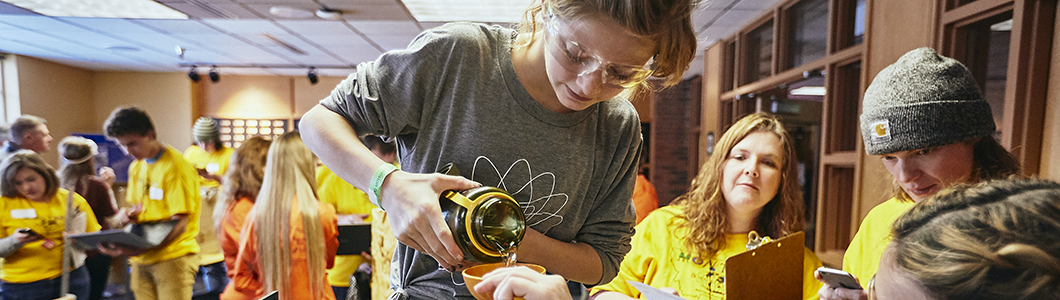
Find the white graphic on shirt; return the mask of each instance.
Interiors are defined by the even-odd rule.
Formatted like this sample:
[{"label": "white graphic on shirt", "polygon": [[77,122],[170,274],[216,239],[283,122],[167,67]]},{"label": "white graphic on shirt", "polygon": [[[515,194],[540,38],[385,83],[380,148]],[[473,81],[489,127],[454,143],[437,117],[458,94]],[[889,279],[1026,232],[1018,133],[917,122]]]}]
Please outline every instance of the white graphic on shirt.
[{"label": "white graphic on shirt", "polygon": [[[547,233],[552,228],[562,223],[563,216],[558,213],[568,204],[569,196],[565,193],[557,193],[555,189],[557,180],[555,174],[551,172],[546,172],[535,175],[532,171],[530,164],[526,159],[520,159],[514,162],[502,173],[498,167],[487,157],[479,156],[476,160],[469,179],[479,182],[487,186],[493,186],[506,190],[523,208],[528,227],[534,227],[543,233]],[[479,174],[483,177],[495,175],[498,182],[483,182],[475,176],[481,166],[483,172],[488,172],[493,174]],[[530,178],[523,183],[508,184],[505,180],[514,178]],[[535,191],[535,182],[539,186],[543,185],[548,187],[546,191]],[[536,228],[540,223],[544,228]]]}]

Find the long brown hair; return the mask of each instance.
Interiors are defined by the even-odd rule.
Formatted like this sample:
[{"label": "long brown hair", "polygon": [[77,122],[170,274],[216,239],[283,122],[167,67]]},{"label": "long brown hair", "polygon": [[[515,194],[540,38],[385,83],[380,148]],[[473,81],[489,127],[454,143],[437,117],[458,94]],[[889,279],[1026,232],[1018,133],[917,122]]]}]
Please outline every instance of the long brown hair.
[{"label": "long brown hair", "polygon": [[1013,177],[1005,180],[986,181],[975,185],[960,184],[918,204],[894,222],[893,261],[880,262],[894,264],[922,286],[935,299],[1060,299],[1060,232],[1060,183],[1043,180]]},{"label": "long brown hair", "polygon": [[45,190],[42,196],[49,199],[55,195],[59,188],[59,181],[54,169],[49,165],[35,152],[28,150],[19,150],[9,156],[0,163],[0,169],[3,175],[0,179],[0,195],[10,198],[24,196],[19,193],[13,181],[19,170],[23,168],[27,168],[34,171],[44,178]]},{"label": "long brown hair", "polygon": [[[525,11],[523,19],[518,25],[519,36],[514,46],[519,47],[530,45],[535,41],[537,34],[545,27],[541,22],[544,12],[544,5],[551,5],[561,18],[572,20],[581,18],[601,16],[609,18],[619,24],[626,30],[636,35],[648,37],[657,42],[653,76],[664,79],[662,87],[667,87],[679,83],[695,56],[697,41],[691,19],[694,3],[699,1],[685,0],[549,0],[545,1],[533,1],[530,7]],[[646,92],[650,89],[646,82],[626,90],[623,94],[629,98]]]},{"label": "long brown hair", "polygon": [[225,174],[221,191],[221,203],[215,206],[213,214],[216,228],[221,228],[220,223],[229,206],[242,198],[248,198],[251,202],[255,201],[262,184],[268,151],[271,141],[261,136],[254,136],[244,141],[241,146],[236,149],[230,159],[230,166]]},{"label": "long brown hair", "polygon": [[[280,299],[293,299],[290,283],[290,276],[308,276],[310,293],[304,297],[311,299],[323,299],[326,271],[324,234],[318,211],[314,168],[315,157],[305,145],[296,130],[282,135],[273,142],[269,149],[262,187],[257,197],[253,211],[255,219],[253,224],[257,231],[260,273],[265,291],[279,290]],[[290,274],[291,256],[290,224],[292,199],[300,209],[307,253],[308,274]]]},{"label": "long brown hair", "polygon": [[711,257],[720,249],[724,247],[724,235],[729,228],[730,222],[726,213],[726,201],[722,193],[724,167],[732,148],[750,134],[757,132],[766,132],[775,134],[781,142],[782,156],[779,162],[781,179],[776,195],[761,210],[754,230],[761,235],[779,238],[802,230],[804,222],[803,215],[803,202],[801,189],[797,180],[794,142],[781,122],[774,116],[763,113],[756,113],[742,118],[730,127],[721,137],[715,147],[715,151],[701,168],[688,191],[674,201],[682,207],[683,214],[678,217],[680,227],[686,228],[689,234],[686,240],[686,245],[700,253],[701,257]]}]

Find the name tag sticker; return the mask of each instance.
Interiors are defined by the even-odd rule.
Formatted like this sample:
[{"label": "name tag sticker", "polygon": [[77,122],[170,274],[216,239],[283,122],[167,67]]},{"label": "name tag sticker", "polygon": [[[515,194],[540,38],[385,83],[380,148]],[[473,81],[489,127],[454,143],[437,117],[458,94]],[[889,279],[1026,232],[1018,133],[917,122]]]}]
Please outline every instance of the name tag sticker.
[{"label": "name tag sticker", "polygon": [[163,191],[161,188],[155,187],[151,187],[149,191],[149,198],[153,200],[163,200]]},{"label": "name tag sticker", "polygon": [[35,209],[29,208],[31,209],[14,209],[10,211],[11,218],[16,219],[35,219],[37,216]]},{"label": "name tag sticker", "polygon": [[212,174],[217,174],[220,168],[220,167],[218,163],[209,163],[208,165],[207,163],[205,170],[208,172]]}]

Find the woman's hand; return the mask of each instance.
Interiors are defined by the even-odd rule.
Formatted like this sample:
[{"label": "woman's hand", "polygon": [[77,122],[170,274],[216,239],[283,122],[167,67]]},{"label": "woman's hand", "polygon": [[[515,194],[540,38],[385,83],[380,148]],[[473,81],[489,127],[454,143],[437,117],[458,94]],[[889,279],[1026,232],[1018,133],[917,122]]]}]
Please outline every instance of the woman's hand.
[{"label": "woman's hand", "polygon": [[132,220],[135,220],[142,211],[142,204],[136,204],[138,205],[128,208],[123,208],[118,211],[118,213],[114,215],[119,226],[116,227],[122,227],[132,222]]},{"label": "woman's hand", "polygon": [[818,294],[821,300],[867,300],[868,298],[867,291],[863,289],[856,290],[830,286],[816,270],[814,273],[816,279],[824,283],[823,287],[819,290]]},{"label": "woman's hand", "polygon": [[21,230],[16,230],[14,234],[13,234],[16,238],[19,243],[25,244],[37,241],[42,239],[42,236],[30,230],[23,230],[19,229]]},{"label": "woman's hand", "polygon": [[483,281],[474,287],[476,292],[486,294],[492,292],[494,300],[508,300],[517,297],[522,297],[527,300],[550,299],[571,299],[571,294],[567,287],[566,280],[558,275],[549,275],[541,274],[527,267],[520,266],[514,267],[499,268],[483,276]]},{"label": "woman's hand", "polygon": [[401,171],[396,171],[385,178],[381,188],[381,206],[387,211],[391,226],[398,241],[420,252],[431,256],[444,268],[449,269],[460,268],[464,255],[457,245],[442,215],[438,197],[444,190],[464,190],[482,186],[463,177],[438,174],[414,174]]},{"label": "woman's hand", "polygon": [[115,173],[113,169],[105,166],[99,169],[99,176],[100,180],[106,183],[108,187],[112,187],[116,179]]}]

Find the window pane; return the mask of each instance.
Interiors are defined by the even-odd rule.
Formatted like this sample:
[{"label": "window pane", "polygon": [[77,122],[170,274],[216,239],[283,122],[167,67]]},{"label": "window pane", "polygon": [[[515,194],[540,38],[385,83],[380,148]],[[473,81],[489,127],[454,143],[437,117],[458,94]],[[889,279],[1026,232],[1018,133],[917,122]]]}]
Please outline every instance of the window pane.
[{"label": "window pane", "polygon": [[728,92],[734,88],[735,76],[736,42],[730,42],[725,45],[725,50],[723,56],[724,63],[723,76],[721,82],[722,86],[721,88],[722,92]]},{"label": "window pane", "polygon": [[788,10],[787,14],[791,23],[792,32],[790,36],[788,54],[789,68],[796,67],[820,59],[826,55],[826,42],[828,30],[828,0],[803,0]]},{"label": "window pane", "polygon": [[866,16],[866,0],[855,0],[854,15],[855,16],[853,25],[854,29],[853,34],[853,45],[857,45],[862,43],[864,39],[865,22]]},{"label": "window pane", "polygon": [[841,0],[838,7],[837,22],[837,31],[836,42],[837,50],[841,50],[851,46],[858,45],[862,43],[864,39],[866,4],[866,0]]},{"label": "window pane", "polygon": [[967,66],[982,89],[985,100],[990,104],[995,122],[998,129],[994,136],[999,139],[1003,123],[1004,101],[1006,89],[1009,49],[1011,37],[1012,15],[1008,12],[995,17],[971,24],[963,28],[965,43],[964,48],[965,54],[962,60]]},{"label": "window pane", "polygon": [[773,22],[769,21],[752,31],[746,35],[746,57],[744,67],[744,74],[742,84],[753,82],[771,76],[773,37]]}]

